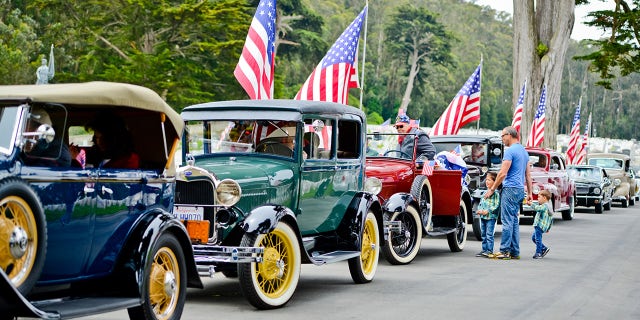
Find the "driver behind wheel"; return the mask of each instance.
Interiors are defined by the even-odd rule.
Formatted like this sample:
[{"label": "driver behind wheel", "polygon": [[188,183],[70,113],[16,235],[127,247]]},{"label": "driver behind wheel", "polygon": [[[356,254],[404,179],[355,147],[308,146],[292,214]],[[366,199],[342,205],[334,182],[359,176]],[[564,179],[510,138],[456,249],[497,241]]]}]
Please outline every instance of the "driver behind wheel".
[{"label": "driver behind wheel", "polygon": [[433,160],[436,153],[436,150],[427,134],[419,128],[411,126],[411,119],[406,115],[399,115],[396,120],[395,128],[397,129],[398,133],[405,134],[412,134],[405,137],[400,143],[399,141],[398,149],[401,153],[401,157],[410,157],[413,155],[414,141],[417,140],[416,157],[424,156],[431,160]]}]

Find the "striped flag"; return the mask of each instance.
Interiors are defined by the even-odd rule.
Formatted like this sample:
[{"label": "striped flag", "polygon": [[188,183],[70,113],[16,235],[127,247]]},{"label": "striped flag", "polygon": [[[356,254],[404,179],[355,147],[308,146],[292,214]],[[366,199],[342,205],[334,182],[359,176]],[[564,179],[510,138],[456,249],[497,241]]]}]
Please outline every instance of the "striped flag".
[{"label": "striped flag", "polygon": [[526,79],[525,81],[520,92],[520,94],[517,102],[515,107],[513,119],[512,124],[511,126],[515,128],[519,133],[520,131],[523,108],[526,89]]},{"label": "striped flag", "polygon": [[567,160],[568,164],[576,164],[575,161],[577,158],[578,145],[580,138],[580,117],[581,101],[581,97],[575,113],[572,124],[572,128],[570,134],[570,138],[567,151]]},{"label": "striped flag", "polygon": [[544,139],[545,118],[546,104],[546,96],[547,94],[546,83],[543,87],[540,99],[538,108],[534,118],[529,136],[527,140],[526,147],[539,147]]},{"label": "striped flag", "polygon": [[234,72],[236,78],[252,100],[269,99],[273,98],[274,67],[275,51],[276,13],[276,0],[261,0],[251,23],[242,53]]},{"label": "striped flag", "polygon": [[591,112],[588,117],[583,137],[582,138],[581,149],[575,161],[575,164],[580,164],[585,160],[588,149],[588,140],[592,121]]},{"label": "striped flag", "polygon": [[430,134],[431,136],[457,134],[460,128],[465,125],[480,118],[480,104],[481,82],[481,73],[482,61],[473,74],[469,78],[453,100],[444,112],[436,122],[433,127]]},{"label": "striped flag", "polygon": [[427,176],[431,176],[433,173],[435,162],[436,161],[432,160],[430,161],[425,161],[423,167],[421,174]]},{"label": "striped flag", "polygon": [[367,8],[366,6],[332,46],[325,56],[305,82],[295,97],[296,100],[330,101],[345,104],[347,103],[348,93],[349,89],[359,87],[356,66],[357,60],[357,52],[360,33],[363,22],[367,13]]}]

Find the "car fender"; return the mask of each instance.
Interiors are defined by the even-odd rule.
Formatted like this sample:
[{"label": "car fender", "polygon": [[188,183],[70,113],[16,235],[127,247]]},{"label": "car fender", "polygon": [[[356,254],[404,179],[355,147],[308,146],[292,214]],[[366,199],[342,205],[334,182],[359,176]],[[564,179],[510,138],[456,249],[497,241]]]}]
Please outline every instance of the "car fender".
[{"label": "car fender", "polygon": [[354,196],[346,210],[343,218],[336,231],[338,238],[338,249],[349,251],[361,251],[361,246],[362,236],[368,211],[371,210],[378,221],[378,230],[380,235],[384,235],[383,225],[382,208],[376,195],[366,192],[357,192]]},{"label": "car fender", "polygon": [[[203,288],[203,285],[198,274],[195,262],[193,258],[193,249],[186,229],[183,224],[170,213],[163,210],[155,209],[150,212],[143,214],[141,219],[137,221],[121,251],[123,255],[119,259],[117,265],[122,269],[115,273],[126,279],[133,279],[135,282],[125,280],[117,283],[136,283],[135,293],[139,294],[141,288],[138,286],[143,283],[144,269],[147,259],[153,258],[150,254],[154,244],[163,233],[170,233],[176,237],[184,253],[187,273],[187,287],[198,288]],[[123,286],[125,292],[132,293],[134,288],[127,286]]]},{"label": "car fender", "polygon": [[616,187],[614,193],[613,197],[627,197],[629,194],[630,184],[627,182],[621,182],[621,184]]},{"label": "car fender", "polygon": [[419,203],[414,199],[412,195],[408,193],[397,193],[393,194],[383,206],[382,208],[385,213],[394,214],[392,213],[406,211],[406,208],[411,205],[415,206],[419,212]]},{"label": "car fender", "polygon": [[295,215],[292,210],[284,206],[278,205],[263,205],[252,210],[240,226],[245,233],[256,233],[265,234],[274,230],[278,222],[282,220],[285,217],[289,217],[295,220]]}]

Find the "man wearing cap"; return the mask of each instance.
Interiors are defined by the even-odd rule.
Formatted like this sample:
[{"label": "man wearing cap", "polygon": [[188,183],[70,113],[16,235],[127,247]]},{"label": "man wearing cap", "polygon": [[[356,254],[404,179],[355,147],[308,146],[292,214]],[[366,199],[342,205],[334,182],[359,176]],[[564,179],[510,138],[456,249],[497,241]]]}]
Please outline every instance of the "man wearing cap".
[{"label": "man wearing cap", "polygon": [[399,145],[399,149],[402,153],[401,157],[407,157],[411,158],[413,156],[414,140],[417,140],[416,157],[424,156],[433,161],[436,152],[435,148],[430,140],[429,136],[419,128],[410,126],[411,119],[406,115],[401,115],[397,117],[395,127],[400,134],[407,134]]},{"label": "man wearing cap", "polygon": [[[40,137],[35,141],[25,146],[23,159],[26,165],[35,166],[43,166],[66,167],[71,165],[71,156],[68,148],[66,144],[62,144],[57,134],[52,140],[48,140],[44,137]],[[43,131],[52,128],[52,122],[48,113],[42,107],[33,107],[31,111],[26,130],[28,132],[36,132],[41,126]]]}]

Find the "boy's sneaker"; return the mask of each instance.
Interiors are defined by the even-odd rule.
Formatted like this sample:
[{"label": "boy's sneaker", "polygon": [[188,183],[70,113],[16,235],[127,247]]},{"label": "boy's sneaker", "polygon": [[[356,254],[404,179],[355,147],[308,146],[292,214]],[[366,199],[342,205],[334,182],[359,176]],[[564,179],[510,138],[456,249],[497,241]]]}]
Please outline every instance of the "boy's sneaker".
[{"label": "boy's sneaker", "polygon": [[520,255],[511,255],[511,259],[518,260],[520,260]]},{"label": "boy's sneaker", "polygon": [[504,260],[510,260],[511,258],[511,254],[508,252],[501,252],[494,256],[494,258]]},{"label": "boy's sneaker", "polygon": [[546,256],[550,249],[548,247],[544,249],[541,254],[542,257]]},{"label": "boy's sneaker", "polygon": [[536,253],[533,257],[533,259],[542,259],[544,255],[542,254],[544,253]]},{"label": "boy's sneaker", "polygon": [[490,258],[493,254],[494,253],[490,252],[484,251],[486,252],[481,252],[482,256],[488,258]]}]

